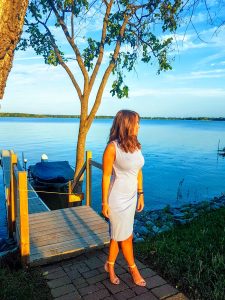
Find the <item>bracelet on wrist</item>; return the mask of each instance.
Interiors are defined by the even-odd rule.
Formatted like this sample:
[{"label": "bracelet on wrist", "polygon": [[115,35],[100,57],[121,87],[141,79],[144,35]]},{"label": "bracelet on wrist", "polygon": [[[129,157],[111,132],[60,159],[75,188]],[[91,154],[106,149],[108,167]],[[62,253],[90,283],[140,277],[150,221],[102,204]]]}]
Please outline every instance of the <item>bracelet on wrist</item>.
[{"label": "bracelet on wrist", "polygon": [[145,194],[144,193],[142,190],[141,192],[137,192],[138,196],[139,195]]}]

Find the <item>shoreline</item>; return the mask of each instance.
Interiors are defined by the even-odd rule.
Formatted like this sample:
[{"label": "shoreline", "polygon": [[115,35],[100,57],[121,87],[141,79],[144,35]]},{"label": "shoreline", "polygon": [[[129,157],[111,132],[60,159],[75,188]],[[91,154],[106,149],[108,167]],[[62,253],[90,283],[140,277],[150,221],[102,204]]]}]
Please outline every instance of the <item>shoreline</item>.
[{"label": "shoreline", "polygon": [[[58,118],[79,119],[81,115],[64,115],[38,114],[18,113],[0,113],[0,118],[40,118],[38,119],[45,118]],[[175,117],[141,117],[141,119],[146,120],[178,120],[197,121],[225,121],[225,118],[223,117]],[[95,119],[112,119],[115,117],[113,116],[106,116],[102,115],[104,116],[95,116]]]},{"label": "shoreline", "polygon": [[172,207],[168,205],[162,209],[152,210],[147,210],[135,215],[134,228],[134,242],[144,242],[146,238],[152,237],[157,235],[157,234],[172,230],[175,225],[182,225],[187,224],[202,214],[207,212],[214,211],[222,207],[225,207],[225,194],[221,194],[221,196],[212,198],[211,200],[203,200],[199,202],[195,203],[184,204],[179,207]]}]

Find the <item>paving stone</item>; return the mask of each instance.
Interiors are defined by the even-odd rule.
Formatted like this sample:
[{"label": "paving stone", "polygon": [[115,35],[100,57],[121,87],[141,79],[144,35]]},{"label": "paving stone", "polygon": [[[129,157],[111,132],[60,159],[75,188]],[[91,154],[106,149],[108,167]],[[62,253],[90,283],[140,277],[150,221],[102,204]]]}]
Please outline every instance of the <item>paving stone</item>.
[{"label": "paving stone", "polygon": [[145,278],[146,283],[146,287],[150,289],[166,284],[166,281],[164,279],[157,275],[147,278]]},{"label": "paving stone", "polygon": [[111,296],[104,298],[104,300],[111,300],[116,299],[112,294]]},{"label": "paving stone", "polygon": [[105,269],[104,268],[104,263],[102,266],[96,269],[96,271],[97,269],[100,274],[102,273],[106,273]]},{"label": "paving stone", "polygon": [[109,251],[109,246],[107,244],[106,247],[105,246],[102,250],[107,256]]},{"label": "paving stone", "polygon": [[136,295],[140,295],[145,293],[149,290],[145,287],[134,285],[136,286],[131,289],[134,291]]},{"label": "paving stone", "polygon": [[83,253],[77,256],[70,260],[74,263],[81,262],[86,260],[86,255],[87,254]]},{"label": "paving stone", "polygon": [[126,289],[128,290],[122,291],[114,295],[115,299],[120,300],[130,299],[131,298],[135,296],[135,292],[130,289]]},{"label": "paving stone", "polygon": [[166,300],[188,300],[188,298],[182,293],[178,293],[178,294],[171,296],[170,295],[167,299],[166,297]]},{"label": "paving stone", "polygon": [[122,274],[118,277],[121,279],[130,287],[133,288],[131,287],[135,287],[135,285],[130,274],[129,273],[125,273],[123,274]]},{"label": "paving stone", "polygon": [[43,273],[48,272],[48,274],[53,273],[51,272],[56,272],[62,270],[62,267],[57,264],[55,266],[55,264],[53,265],[49,265],[41,267],[41,269]]},{"label": "paving stone", "polygon": [[67,276],[72,280],[77,279],[81,277],[81,275],[78,271],[74,270],[72,270],[67,272],[66,271]]},{"label": "paving stone", "polygon": [[47,283],[50,288],[55,288],[71,283],[71,279],[67,276],[66,276],[56,279],[48,281]]},{"label": "paving stone", "polygon": [[97,254],[97,257],[103,262],[105,262],[107,260],[108,256],[109,255],[105,254],[102,250],[101,252]]},{"label": "paving stone", "polygon": [[165,299],[165,298],[178,293],[178,290],[174,288],[168,284],[164,284],[166,285],[163,285],[159,287],[157,287],[151,290],[151,291],[154,295],[160,299]]},{"label": "paving stone", "polygon": [[77,300],[82,299],[80,295],[76,292],[73,292],[68,294],[55,298],[55,300]]},{"label": "paving stone", "polygon": [[82,273],[82,275],[85,279],[90,278],[99,274],[98,270],[94,269],[95,270],[91,270],[87,272]]},{"label": "paving stone", "polygon": [[140,271],[141,275],[145,278],[148,278],[153,276],[156,275],[156,272],[155,272],[149,268],[144,268],[146,269],[141,269]]},{"label": "paving stone", "polygon": [[156,298],[149,290],[148,292],[140,295],[135,296],[135,297],[129,299],[136,300],[158,300],[158,298]]},{"label": "paving stone", "polygon": [[48,271],[44,273],[44,277],[48,280],[51,280],[60,278],[66,276],[66,274],[63,269],[59,269],[58,271],[54,272],[52,272],[48,273]]},{"label": "paving stone", "polygon": [[63,266],[64,271],[67,272],[73,271],[74,272],[78,272],[79,273],[77,269],[78,263],[77,265],[73,264],[69,265],[67,265]]},{"label": "paving stone", "polygon": [[110,296],[110,294],[107,289],[103,289],[99,290],[83,297],[84,300],[98,300],[105,299],[105,297]]},{"label": "paving stone", "polygon": [[81,278],[78,278],[72,281],[72,282],[75,286],[76,288],[80,288],[84,287],[88,285],[88,283],[83,277],[79,277]]},{"label": "paving stone", "polygon": [[127,266],[127,263],[124,258],[120,259],[117,259],[116,262],[118,264],[123,267],[123,266]]},{"label": "paving stone", "polygon": [[74,284],[75,287],[79,289],[85,287],[87,287],[89,284],[86,282],[82,282],[84,283],[79,283],[81,284],[77,285]]},{"label": "paving stone", "polygon": [[74,264],[76,270],[81,273],[89,271],[90,269],[87,265],[87,264],[83,262],[79,262],[78,264]]},{"label": "paving stone", "polygon": [[104,289],[105,288],[103,284],[99,283],[95,283],[97,284],[89,285],[87,286],[82,288],[78,288],[78,291],[81,296],[86,296],[84,295],[90,294],[96,292],[100,289]]},{"label": "paving stone", "polygon": [[128,270],[128,269],[123,267],[116,264],[115,267],[115,273],[118,275],[126,273]]},{"label": "paving stone", "polygon": [[103,265],[102,259],[101,261],[98,257],[93,257],[89,259],[86,261],[87,266],[92,270],[92,269],[96,269],[102,267]]},{"label": "paving stone", "polygon": [[141,262],[138,260],[136,260],[135,263],[137,265],[138,269],[141,269],[139,270],[144,269],[146,268],[146,265],[145,265]]},{"label": "paving stone", "polygon": [[124,260],[124,256],[122,252],[120,251],[118,254],[117,259],[122,260],[120,259]]},{"label": "paving stone", "polygon": [[67,260],[63,261],[62,260],[61,265],[62,267],[66,267],[72,265],[73,264],[72,259]]},{"label": "paving stone", "polygon": [[54,298],[59,297],[63,295],[64,295],[68,294],[72,292],[76,292],[76,291],[75,287],[71,284],[67,284],[69,285],[66,285],[52,289],[51,288],[51,293]]},{"label": "paving stone", "polygon": [[98,282],[100,282],[108,278],[108,273],[104,272],[104,273],[99,274],[93,277],[86,279],[89,284],[94,284]]},{"label": "paving stone", "polygon": [[103,283],[108,290],[113,294],[119,293],[120,292],[124,290],[129,288],[127,284],[126,284],[122,281],[121,280],[120,284],[116,285],[111,283],[109,279],[108,280],[104,280]]}]

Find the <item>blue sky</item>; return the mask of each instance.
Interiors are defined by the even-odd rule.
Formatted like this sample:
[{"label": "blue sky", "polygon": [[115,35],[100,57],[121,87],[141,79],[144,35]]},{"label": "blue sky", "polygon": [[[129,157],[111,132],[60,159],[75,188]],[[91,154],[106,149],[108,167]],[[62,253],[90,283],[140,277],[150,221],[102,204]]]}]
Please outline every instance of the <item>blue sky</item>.
[{"label": "blue sky", "polygon": [[[170,53],[176,57],[172,64],[173,70],[156,75],[157,65],[138,64],[136,71],[128,73],[126,79],[130,90],[128,99],[118,99],[110,94],[111,84],[113,77],[111,77],[105,91],[100,109],[96,115],[113,115],[119,110],[125,108],[136,110],[141,116],[192,117],[204,116],[213,117],[225,117],[225,31],[223,26],[215,33],[216,28],[207,24],[206,10],[200,8],[193,16],[194,23],[198,31],[199,39],[193,27],[189,26],[185,35],[186,24],[181,27],[175,37],[174,51]],[[67,74],[61,66],[55,67],[44,64],[44,59],[36,54],[30,49],[25,52],[21,51],[16,51],[12,70],[9,76],[3,100],[1,104],[1,112],[13,112],[55,114],[79,114],[80,110],[79,100]],[[88,30],[98,33],[99,25],[96,21]],[[75,74],[79,74],[75,64],[71,61],[69,64]],[[55,36],[63,42],[63,34],[58,30]],[[71,52],[64,42],[63,46],[68,56]],[[93,101],[91,96],[90,106]],[[101,80],[99,76],[97,81]]]}]

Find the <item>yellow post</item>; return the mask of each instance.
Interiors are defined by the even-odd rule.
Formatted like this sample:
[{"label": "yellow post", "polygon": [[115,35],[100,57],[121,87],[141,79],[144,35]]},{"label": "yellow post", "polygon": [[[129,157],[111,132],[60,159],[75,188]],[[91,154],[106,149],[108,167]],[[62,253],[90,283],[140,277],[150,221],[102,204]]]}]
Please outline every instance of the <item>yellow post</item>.
[{"label": "yellow post", "polygon": [[68,207],[73,207],[73,203],[80,202],[84,199],[84,194],[82,193],[76,193],[76,194],[72,192],[72,181],[69,181],[68,186],[68,194],[69,192],[68,199]]},{"label": "yellow post", "polygon": [[16,213],[16,205],[15,192],[16,187],[14,185],[15,180],[14,179],[14,165],[17,164],[17,155],[11,151],[10,152],[10,180],[9,203],[9,213],[10,217],[9,224],[9,235],[12,236],[13,236],[13,232],[15,232]]},{"label": "yellow post", "polygon": [[19,197],[19,201],[18,205],[19,205],[20,216],[19,221],[20,219],[20,247],[22,264],[25,265],[28,263],[28,259],[30,254],[30,249],[29,228],[29,224],[28,205],[28,201],[27,180],[27,172],[25,171],[19,171],[18,174],[18,185]]},{"label": "yellow post", "polygon": [[92,152],[90,151],[86,151],[86,204],[87,206],[91,206],[91,188],[92,190],[91,183],[91,166]]}]

